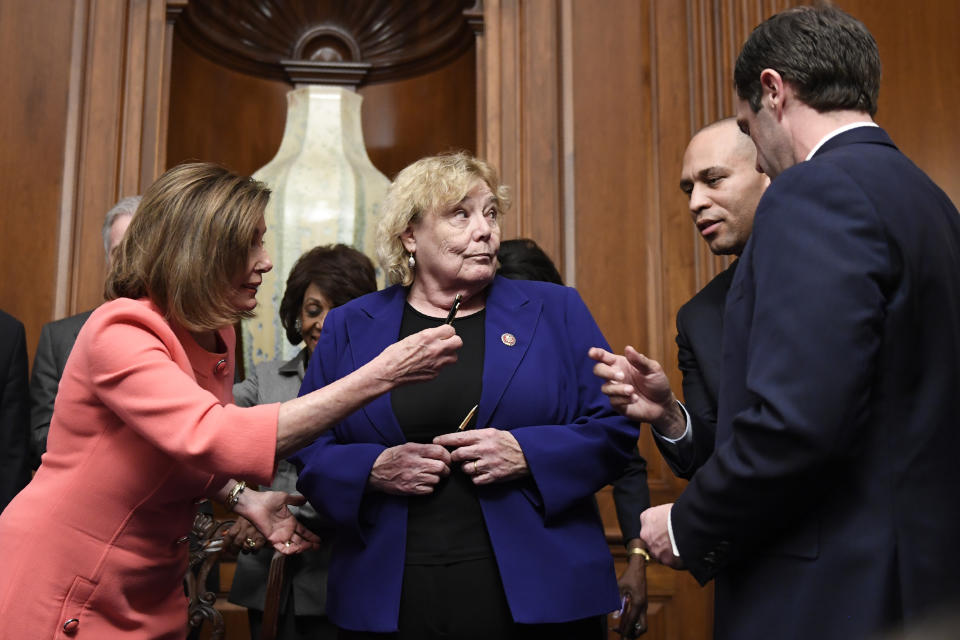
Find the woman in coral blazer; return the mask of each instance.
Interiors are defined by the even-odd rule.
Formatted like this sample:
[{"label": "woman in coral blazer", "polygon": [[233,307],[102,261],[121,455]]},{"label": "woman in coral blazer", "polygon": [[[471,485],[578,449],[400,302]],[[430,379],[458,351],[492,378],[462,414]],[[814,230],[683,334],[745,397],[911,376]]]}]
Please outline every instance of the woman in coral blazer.
[{"label": "woman in coral blazer", "polygon": [[87,638],[92,640],[182,638],[186,635],[186,602],[181,584],[188,564],[187,537],[196,500],[218,497],[262,531],[247,544],[256,547],[267,541],[284,554],[315,547],[316,537],[296,523],[286,506],[297,500],[283,492],[247,492],[235,476],[270,485],[278,456],[290,453],[365,402],[395,386],[384,379],[415,380],[451,360],[460,342],[449,328],[415,337],[434,348],[413,353],[410,342],[391,345],[359,376],[297,400],[242,409],[232,405],[234,321],[253,312],[261,276],[272,267],[262,245],[265,206],[270,193],[264,185],[207,163],[172,168],[148,189],[113,262],[106,289],[108,302],[95,311],[82,329],[64,371],[43,462],[35,477],[0,516],[0,544],[6,558],[0,569],[0,638]]}]

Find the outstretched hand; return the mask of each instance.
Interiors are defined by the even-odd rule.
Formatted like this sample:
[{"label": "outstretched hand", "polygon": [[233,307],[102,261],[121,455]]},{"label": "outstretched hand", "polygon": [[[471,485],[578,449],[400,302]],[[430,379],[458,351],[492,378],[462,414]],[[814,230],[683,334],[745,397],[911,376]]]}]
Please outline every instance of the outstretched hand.
[{"label": "outstretched hand", "polygon": [[287,505],[303,505],[307,500],[302,496],[276,491],[257,491],[247,490],[242,493],[234,511],[251,522],[273,547],[278,552],[284,554],[292,554],[319,548],[320,538],[298,521]]},{"label": "outstretched hand", "polygon": [[442,325],[415,333],[387,347],[375,360],[379,366],[379,376],[396,385],[429,380],[437,376],[441,367],[457,362],[457,352],[463,343],[451,325]]},{"label": "outstretched hand", "polygon": [[597,362],[592,372],[605,381],[601,389],[609,398],[614,409],[626,417],[638,422],[650,422],[663,433],[669,433],[665,425],[679,418],[685,426],[685,418],[680,411],[666,375],[660,363],[637,352],[632,346],[627,346],[622,356],[611,353],[603,349],[595,347],[589,350],[589,356]]}]

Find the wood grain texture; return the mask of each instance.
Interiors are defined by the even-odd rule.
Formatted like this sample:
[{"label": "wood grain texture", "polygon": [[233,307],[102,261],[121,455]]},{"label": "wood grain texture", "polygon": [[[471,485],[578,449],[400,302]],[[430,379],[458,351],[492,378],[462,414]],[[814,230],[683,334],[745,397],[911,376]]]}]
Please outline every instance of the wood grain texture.
[{"label": "wood grain texture", "polygon": [[64,176],[64,147],[67,130],[66,114],[69,95],[71,39],[74,15],[57,0],[11,0],[0,3],[0,76],[5,98],[0,104],[0,163],[3,175],[0,185],[0,197],[4,208],[0,220],[0,236],[5,237],[6,274],[0,281],[0,308],[21,320],[25,326],[31,361],[41,327],[54,313],[60,221],[60,199]]},{"label": "wood grain texture", "polygon": [[836,0],[833,4],[860,19],[870,30],[878,44],[883,67],[878,110],[876,120],[891,136],[896,145],[935,181],[947,194],[956,206],[960,207],[960,121],[953,113],[960,99],[960,84],[955,79],[957,63],[960,59],[960,39],[956,35],[956,27],[960,22],[960,4],[954,0],[926,0],[920,3],[897,3],[892,0]]}]

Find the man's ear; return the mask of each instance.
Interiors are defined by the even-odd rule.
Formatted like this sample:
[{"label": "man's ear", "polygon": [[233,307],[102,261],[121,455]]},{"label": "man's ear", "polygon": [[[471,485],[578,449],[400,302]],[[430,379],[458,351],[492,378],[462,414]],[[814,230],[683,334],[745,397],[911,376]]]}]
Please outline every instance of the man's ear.
[{"label": "man's ear", "polygon": [[770,107],[774,111],[778,118],[782,113],[784,107],[785,91],[785,84],[783,79],[779,73],[773,69],[767,68],[762,71],[760,75],[760,81],[762,90],[761,105]]},{"label": "man's ear", "polygon": [[408,225],[404,231],[400,235],[401,242],[406,250],[410,253],[415,253],[416,249],[416,242],[413,231],[412,225]]}]

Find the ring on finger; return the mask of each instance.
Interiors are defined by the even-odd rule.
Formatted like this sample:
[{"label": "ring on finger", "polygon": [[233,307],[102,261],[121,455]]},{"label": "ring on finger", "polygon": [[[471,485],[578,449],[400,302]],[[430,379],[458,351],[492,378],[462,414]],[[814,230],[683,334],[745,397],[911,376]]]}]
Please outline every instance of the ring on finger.
[{"label": "ring on finger", "polygon": [[256,547],[256,542],[253,538],[247,537],[244,542],[244,546],[249,549],[252,549]]}]

